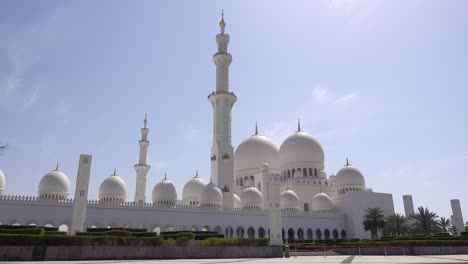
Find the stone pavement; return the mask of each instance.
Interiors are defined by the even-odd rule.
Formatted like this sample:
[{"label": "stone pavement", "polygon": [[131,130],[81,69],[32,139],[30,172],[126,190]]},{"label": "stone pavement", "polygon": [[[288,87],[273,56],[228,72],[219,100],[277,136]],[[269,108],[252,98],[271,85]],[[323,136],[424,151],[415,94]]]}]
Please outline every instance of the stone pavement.
[{"label": "stone pavement", "polygon": [[[204,264],[212,264],[216,263],[225,264],[246,264],[250,263],[257,264],[294,263],[304,264],[307,263],[373,263],[378,264],[397,263],[414,264],[447,263],[468,263],[468,255],[437,255],[415,256],[346,256],[328,256],[324,257],[320,256],[306,256],[292,257],[288,259],[284,258],[264,259],[190,259],[168,260],[116,260],[94,261],[65,261],[41,262],[39,263],[68,264],[144,264],[161,264],[165,263],[172,264],[193,264],[197,263]],[[19,264],[33,263],[38,264],[38,262],[2,262],[2,264],[8,263]]]}]

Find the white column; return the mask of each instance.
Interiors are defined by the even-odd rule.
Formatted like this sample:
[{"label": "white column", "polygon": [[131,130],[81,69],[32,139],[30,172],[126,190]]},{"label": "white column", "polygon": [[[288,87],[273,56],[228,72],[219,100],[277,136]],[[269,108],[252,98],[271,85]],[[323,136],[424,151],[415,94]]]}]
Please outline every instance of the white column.
[{"label": "white column", "polygon": [[411,195],[403,195],[403,201],[404,205],[405,215],[407,218],[414,214],[414,209],[413,200]]},{"label": "white column", "polygon": [[461,202],[457,199],[453,199],[449,201],[451,202],[452,214],[451,218],[452,224],[457,229],[457,233],[459,234],[464,231],[464,225],[462,213],[460,203]]},{"label": "white column", "polygon": [[139,142],[140,151],[139,154],[139,163],[134,166],[137,175],[135,189],[135,194],[134,201],[140,204],[146,203],[146,197],[145,192],[146,194],[147,173],[151,167],[147,163],[147,150],[150,142],[147,140],[148,138],[149,129],[147,127],[147,117],[145,114],[144,124],[144,128],[141,129],[142,138]]},{"label": "white column", "polygon": [[74,201],[72,220],[70,231],[71,234],[75,234],[77,232],[84,232],[86,229],[85,225],[87,206],[87,201],[89,185],[90,173],[92,157],[91,155],[87,155],[81,154],[80,157],[77,176]]},{"label": "white column", "polygon": [[282,214],[280,204],[280,188],[281,184],[279,180],[280,174],[272,173],[267,163],[262,166],[262,175],[269,175],[265,177],[267,180],[262,188],[266,188],[266,196],[262,197],[267,201],[268,206],[269,216],[270,240],[270,245],[279,245],[283,244],[282,231]]},{"label": "white column", "polygon": [[216,39],[218,46],[218,52],[214,55],[213,60],[216,66],[216,90],[209,95],[208,99],[213,108],[213,144],[211,154],[211,174],[213,183],[222,189],[228,188],[230,191],[233,190],[234,181],[233,176],[233,148],[231,144],[231,110],[237,99],[234,93],[229,92],[229,66],[232,61],[232,56],[227,52],[227,48],[229,41],[229,35],[224,33],[224,29],[226,24],[223,17],[220,23],[221,33],[217,34]]}]

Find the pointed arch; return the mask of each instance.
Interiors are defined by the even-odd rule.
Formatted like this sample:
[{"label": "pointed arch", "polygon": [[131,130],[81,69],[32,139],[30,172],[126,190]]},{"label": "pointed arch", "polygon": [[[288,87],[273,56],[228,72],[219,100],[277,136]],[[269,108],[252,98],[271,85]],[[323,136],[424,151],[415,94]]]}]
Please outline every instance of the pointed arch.
[{"label": "pointed arch", "polygon": [[249,227],[247,231],[248,237],[249,238],[255,238],[255,229],[253,227]]}]

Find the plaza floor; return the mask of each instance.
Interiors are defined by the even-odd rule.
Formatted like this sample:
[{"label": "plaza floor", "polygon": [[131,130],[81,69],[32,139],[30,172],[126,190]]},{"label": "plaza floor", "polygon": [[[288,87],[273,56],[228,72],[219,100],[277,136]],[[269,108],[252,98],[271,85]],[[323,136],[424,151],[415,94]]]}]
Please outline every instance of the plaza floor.
[{"label": "plaza floor", "polygon": [[[160,264],[164,263],[175,264],[190,264],[194,263],[207,264],[221,263],[219,264],[246,264],[250,263],[259,264],[290,263],[358,263],[380,263],[384,264],[389,263],[413,264],[438,263],[468,263],[468,255],[449,255],[405,256],[347,256],[342,255],[338,256],[303,256],[287,258],[261,259],[190,259],[168,260],[119,260],[97,261],[65,261],[41,262],[42,263],[65,264],[122,264],[126,263],[133,264]],[[15,264],[38,263],[36,262],[9,262]],[[0,262],[3,263],[10,263],[8,262]]]}]

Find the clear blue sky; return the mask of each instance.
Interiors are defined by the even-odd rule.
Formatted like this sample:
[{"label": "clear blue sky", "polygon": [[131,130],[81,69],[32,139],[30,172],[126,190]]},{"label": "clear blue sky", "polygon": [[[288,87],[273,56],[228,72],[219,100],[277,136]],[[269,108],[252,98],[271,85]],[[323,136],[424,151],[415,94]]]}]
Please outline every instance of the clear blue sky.
[{"label": "clear blue sky", "polygon": [[233,111],[233,143],[235,147],[245,138],[253,133],[255,121],[259,123],[260,132],[270,137],[279,145],[296,127],[296,119],[301,118],[303,128],[322,142],[326,155],[326,173],[338,172],[347,158],[364,173],[367,185],[375,191],[393,193],[396,212],[403,212],[402,194],[412,194],[416,205],[427,206],[441,216],[450,217],[450,198],[460,198],[465,217],[468,221],[468,149],[468,105],[468,1],[138,1],[0,1],[0,141],[11,146],[0,158],[0,167],[6,176],[8,194],[35,195],[41,177],[54,168],[57,161],[69,177],[74,191],[79,153],[93,154],[90,196],[96,199],[100,182],[116,169],[128,185],[128,197],[133,200],[135,180],[134,165],[138,158],[138,142],[145,112],[148,112],[150,133],[149,162],[152,166],[148,176],[147,197],[151,197],[151,189],[166,173],[175,182],[180,197],[184,183],[199,169],[201,177],[209,179],[209,160],[212,137],[212,110],[206,96],[215,89],[215,67],[211,58],[216,49],[215,36],[219,29],[220,11],[224,8],[231,41],[229,49],[233,57],[229,87],[239,96]]}]

